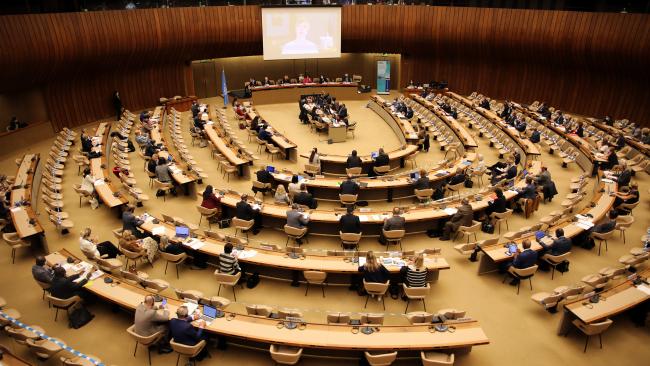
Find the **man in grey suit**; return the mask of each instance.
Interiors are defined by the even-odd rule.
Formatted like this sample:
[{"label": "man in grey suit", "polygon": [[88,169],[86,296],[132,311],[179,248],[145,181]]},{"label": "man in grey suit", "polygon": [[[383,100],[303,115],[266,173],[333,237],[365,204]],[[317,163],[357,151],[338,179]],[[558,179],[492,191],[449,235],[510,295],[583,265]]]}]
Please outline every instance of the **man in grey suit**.
[{"label": "man in grey suit", "polygon": [[163,330],[164,336],[158,344],[158,353],[169,353],[173,351],[168,344],[169,340],[167,323],[170,318],[169,310],[165,309],[162,305],[156,307],[153,295],[147,295],[142,303],[141,303],[136,307],[134,325],[134,332],[141,336],[146,337]]},{"label": "man in grey suit", "polygon": [[465,197],[461,202],[461,206],[459,207],[457,212],[446,222],[443,228],[443,234],[440,240],[450,240],[451,234],[456,232],[460,226],[471,226],[473,222],[473,211],[471,206]]},{"label": "man in grey suit", "polygon": [[[291,209],[286,212],[287,216],[287,226],[293,227],[299,229],[304,228],[309,222],[309,217],[305,215],[303,211],[298,204],[294,203]],[[302,244],[301,239],[296,239],[297,244]]]},{"label": "man in grey suit", "polygon": [[393,215],[385,220],[383,225],[383,229],[378,240],[380,243],[385,245],[387,243],[383,231],[401,230],[404,229],[405,223],[405,217],[400,216],[401,212],[400,207],[393,207]]},{"label": "man in grey suit", "polygon": [[39,281],[44,283],[51,284],[54,276],[54,273],[52,269],[46,265],[46,259],[42,256],[37,256],[35,265],[33,265],[32,270],[32,274],[35,280]]}]

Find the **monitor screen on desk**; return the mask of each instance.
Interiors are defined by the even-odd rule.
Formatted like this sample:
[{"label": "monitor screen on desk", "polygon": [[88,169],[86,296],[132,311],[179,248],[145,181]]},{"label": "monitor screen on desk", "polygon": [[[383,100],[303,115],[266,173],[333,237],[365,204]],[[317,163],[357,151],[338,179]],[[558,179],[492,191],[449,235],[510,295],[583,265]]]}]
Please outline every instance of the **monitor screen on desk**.
[{"label": "monitor screen on desk", "polygon": [[276,172],[275,171],[275,167],[269,165],[269,166],[266,167],[267,172],[272,173]]},{"label": "monitor screen on desk", "polygon": [[341,7],[274,7],[272,8],[262,8],[263,60],[322,58],[341,58]]}]

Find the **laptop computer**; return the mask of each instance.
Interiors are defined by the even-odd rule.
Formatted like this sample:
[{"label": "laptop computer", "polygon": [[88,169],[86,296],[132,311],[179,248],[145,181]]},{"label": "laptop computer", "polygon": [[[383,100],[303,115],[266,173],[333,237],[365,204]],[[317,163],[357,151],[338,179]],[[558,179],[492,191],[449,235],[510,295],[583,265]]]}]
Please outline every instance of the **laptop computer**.
[{"label": "laptop computer", "polygon": [[275,171],[275,167],[269,165],[269,166],[266,167],[267,172],[272,173],[276,172]]},{"label": "laptop computer", "polygon": [[371,158],[374,159],[378,156],[378,153],[376,152],[372,152],[371,154]]},{"label": "laptop computer", "polygon": [[203,305],[203,313],[201,317],[205,322],[209,324],[217,318],[217,309],[211,306],[207,305]]},{"label": "laptop computer", "polygon": [[413,180],[417,180],[421,177],[420,176],[419,172],[413,172],[410,174],[410,178]]}]

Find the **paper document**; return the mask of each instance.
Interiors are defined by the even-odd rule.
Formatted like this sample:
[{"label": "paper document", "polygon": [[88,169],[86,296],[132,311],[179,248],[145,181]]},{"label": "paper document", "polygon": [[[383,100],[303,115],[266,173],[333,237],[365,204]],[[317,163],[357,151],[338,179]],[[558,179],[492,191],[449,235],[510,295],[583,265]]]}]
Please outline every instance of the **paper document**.
[{"label": "paper document", "polygon": [[188,314],[190,315],[194,313],[198,308],[198,304],[190,302],[186,302],[182,305],[185,306],[188,310]]},{"label": "paper document", "polygon": [[650,295],[650,286],[643,284],[638,286],[637,285],[637,289],[643,292],[648,295]]},{"label": "paper document", "polygon": [[594,225],[592,222],[588,221],[578,221],[576,224],[576,225],[584,230],[587,230],[593,227]]},{"label": "paper document", "polygon": [[186,245],[195,250],[197,250],[204,246],[205,244],[206,243],[202,241],[194,238],[185,242],[185,246]]},{"label": "paper document", "polygon": [[453,215],[457,213],[459,211],[455,208],[445,208],[443,211],[447,214],[449,215]]},{"label": "paper document", "polygon": [[166,231],[164,226],[157,226],[152,229],[152,234],[155,235],[159,236],[165,234]]}]

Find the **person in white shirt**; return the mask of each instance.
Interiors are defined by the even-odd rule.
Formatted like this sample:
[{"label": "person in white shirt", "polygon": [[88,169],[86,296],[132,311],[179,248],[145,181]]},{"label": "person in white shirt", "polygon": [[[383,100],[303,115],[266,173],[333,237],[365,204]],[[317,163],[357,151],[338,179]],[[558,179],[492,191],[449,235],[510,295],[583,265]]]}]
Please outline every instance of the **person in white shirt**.
[{"label": "person in white shirt", "polygon": [[97,239],[92,237],[91,236],[91,228],[86,228],[81,232],[80,241],[80,248],[83,253],[90,258],[100,258],[106,254],[106,258],[116,258],[120,252],[111,242],[107,241],[97,244]]},{"label": "person in white shirt", "polygon": [[92,176],[90,168],[85,168],[83,174],[83,178],[80,189],[87,192],[89,194],[93,194],[95,193],[95,189],[94,184],[97,179],[96,178]]},{"label": "person in white shirt", "polygon": [[314,165],[320,165],[320,160],[317,148],[314,147],[311,152],[309,159],[309,164]]},{"label": "person in white shirt", "polygon": [[300,189],[301,185],[299,181],[299,179],[297,175],[293,175],[292,178],[291,183],[288,184],[288,192],[290,197],[292,197],[296,194],[300,192]]}]

